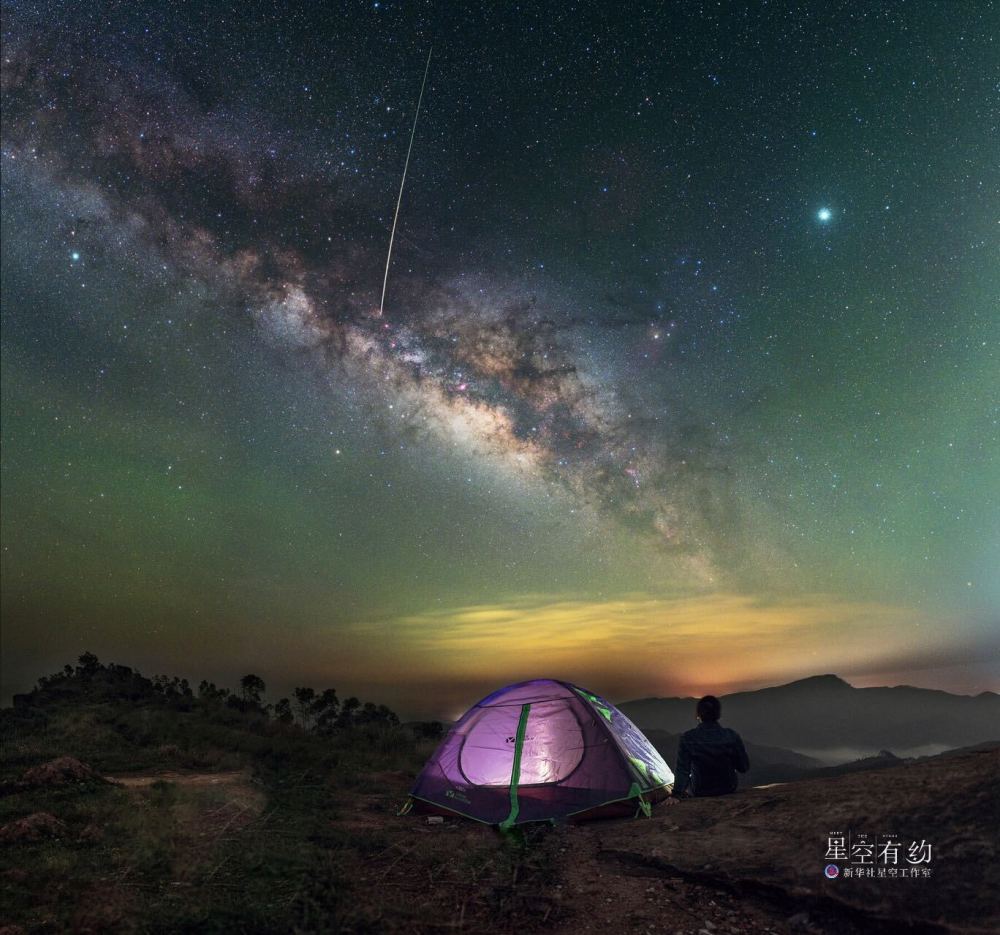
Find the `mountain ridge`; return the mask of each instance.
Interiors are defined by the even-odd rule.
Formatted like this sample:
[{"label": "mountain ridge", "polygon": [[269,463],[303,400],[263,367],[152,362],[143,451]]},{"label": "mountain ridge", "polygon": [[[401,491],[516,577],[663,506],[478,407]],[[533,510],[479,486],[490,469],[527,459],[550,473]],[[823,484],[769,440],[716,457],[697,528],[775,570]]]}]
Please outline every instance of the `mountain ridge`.
[{"label": "mountain ridge", "polygon": [[[1000,698],[1000,693],[988,689],[974,694],[966,694],[951,692],[941,689],[927,688],[905,684],[878,686],[855,686],[842,677],[832,673],[826,673],[793,680],[789,682],[766,686],[756,689],[746,689],[721,695],[720,698],[731,698],[736,696],[756,694],[807,685],[838,685],[857,691],[905,690],[932,693],[951,697],[976,699],[985,698]],[[655,696],[651,695],[632,699],[618,703],[618,707],[649,701],[697,701],[697,696]]]},{"label": "mountain ridge", "polygon": [[[723,724],[739,731],[748,742],[816,756],[817,751],[851,751],[855,757],[871,756],[884,749],[897,753],[932,748],[954,748],[1000,739],[1000,695],[990,690],[971,696],[905,685],[858,688],[838,676],[828,673],[764,688],[721,695]],[[694,697],[644,697],[619,704],[619,708],[642,729],[680,733],[696,725]]]}]

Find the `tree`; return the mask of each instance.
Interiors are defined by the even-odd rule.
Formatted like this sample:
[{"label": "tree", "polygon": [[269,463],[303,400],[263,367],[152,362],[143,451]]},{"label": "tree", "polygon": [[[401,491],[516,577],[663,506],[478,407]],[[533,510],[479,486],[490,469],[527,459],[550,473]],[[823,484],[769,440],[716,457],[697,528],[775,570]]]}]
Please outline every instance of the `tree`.
[{"label": "tree", "polygon": [[396,725],[400,724],[398,716],[394,712],[384,704],[379,704],[377,708],[377,713],[379,720],[391,725]]},{"label": "tree", "polygon": [[338,727],[349,727],[353,725],[355,717],[355,713],[361,704],[358,698],[352,696],[344,700],[341,706],[339,715],[336,722]]},{"label": "tree", "polygon": [[361,709],[355,716],[354,720],[356,724],[378,724],[395,725],[399,723],[399,719],[393,711],[383,704],[376,705],[371,702],[366,702]]},{"label": "tree", "polygon": [[302,727],[308,729],[312,722],[312,707],[315,701],[316,695],[314,689],[307,687],[296,687],[293,692],[295,700],[295,705]]},{"label": "tree", "polygon": [[419,737],[434,739],[440,739],[443,735],[443,725],[438,721],[425,721],[421,722],[414,722],[409,725],[415,734]]},{"label": "tree", "polygon": [[290,700],[286,697],[278,700],[274,706],[274,717],[281,723],[288,724],[293,722],[294,717]]},{"label": "tree", "polygon": [[89,651],[84,653],[78,658],[79,666],[77,670],[77,674],[84,678],[91,678],[98,673],[101,667],[98,657]]},{"label": "tree", "polygon": [[313,703],[311,710],[315,718],[316,729],[321,732],[328,731],[336,726],[340,705],[335,689],[325,689]]},{"label": "tree", "polygon": [[260,707],[263,693],[266,691],[266,684],[262,678],[254,674],[247,674],[241,678],[240,682],[241,692],[241,697],[243,710],[247,710],[251,706]]},{"label": "tree", "polygon": [[210,705],[218,705],[224,703],[229,693],[228,689],[220,689],[212,682],[206,680],[202,680],[198,688],[198,696],[200,700]]}]

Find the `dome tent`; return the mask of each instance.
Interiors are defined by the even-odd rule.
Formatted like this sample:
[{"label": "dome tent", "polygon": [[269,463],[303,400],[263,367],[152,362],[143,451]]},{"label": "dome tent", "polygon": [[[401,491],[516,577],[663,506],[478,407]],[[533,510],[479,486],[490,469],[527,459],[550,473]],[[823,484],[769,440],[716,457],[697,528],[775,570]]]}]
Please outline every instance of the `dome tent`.
[{"label": "dome tent", "polygon": [[643,733],[613,705],[593,693],[561,680],[539,679],[503,687],[474,705],[454,726],[422,770],[411,792],[411,804],[419,811],[445,811],[506,828],[527,822],[578,819],[614,814],[649,813],[651,801],[664,797],[674,780],[671,771]]}]

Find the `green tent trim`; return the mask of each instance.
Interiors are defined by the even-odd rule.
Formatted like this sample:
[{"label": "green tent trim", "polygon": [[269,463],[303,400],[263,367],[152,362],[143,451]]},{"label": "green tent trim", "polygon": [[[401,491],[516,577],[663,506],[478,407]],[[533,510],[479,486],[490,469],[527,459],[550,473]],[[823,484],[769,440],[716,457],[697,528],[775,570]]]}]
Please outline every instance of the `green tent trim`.
[{"label": "green tent trim", "polygon": [[527,723],[531,708],[531,703],[522,706],[516,734],[514,757],[511,775],[510,788],[510,796],[511,806],[509,814],[499,826],[501,830],[507,831],[516,821],[519,812],[518,787],[520,776],[520,766]]}]

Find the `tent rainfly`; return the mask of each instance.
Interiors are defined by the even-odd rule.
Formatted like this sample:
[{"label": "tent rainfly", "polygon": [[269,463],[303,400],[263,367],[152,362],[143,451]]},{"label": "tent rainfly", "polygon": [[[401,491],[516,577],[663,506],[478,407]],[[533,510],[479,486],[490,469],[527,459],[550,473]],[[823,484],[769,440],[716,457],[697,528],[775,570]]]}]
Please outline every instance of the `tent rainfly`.
[{"label": "tent rainfly", "polygon": [[528,822],[574,820],[615,815],[650,814],[652,803],[666,796],[673,784],[673,773],[643,733],[612,704],[593,693],[561,680],[537,679],[503,687],[474,705],[454,726],[418,776],[408,804],[418,811],[457,814],[505,829]]}]

